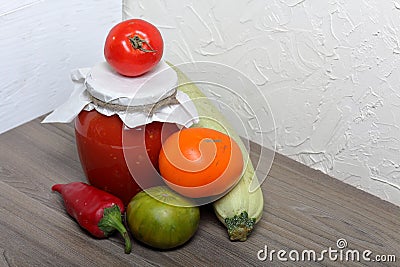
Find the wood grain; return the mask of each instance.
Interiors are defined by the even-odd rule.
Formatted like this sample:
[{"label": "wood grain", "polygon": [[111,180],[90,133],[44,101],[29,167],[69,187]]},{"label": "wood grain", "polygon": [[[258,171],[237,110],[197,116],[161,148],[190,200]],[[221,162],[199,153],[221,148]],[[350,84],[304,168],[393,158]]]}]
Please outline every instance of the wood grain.
[{"label": "wood grain", "polygon": [[[201,207],[201,222],[198,232],[190,242],[178,249],[167,251],[156,251],[133,240],[133,252],[129,255],[123,254],[123,240],[117,235],[107,239],[98,240],[91,237],[78,226],[66,213],[59,195],[51,192],[50,187],[55,183],[65,183],[75,181],[85,181],[76,150],[72,124],[40,124],[40,120],[36,120],[0,135],[0,266],[230,266],[234,264],[238,266],[264,266],[268,265],[285,266],[376,266],[376,262],[333,261],[326,257],[322,262],[305,261],[301,262],[287,261],[279,261],[275,256],[274,261],[260,261],[257,257],[257,252],[267,246],[269,250],[284,250],[288,252],[292,250],[314,250],[318,253],[327,248],[337,249],[336,241],[341,238],[347,239],[348,249],[363,251],[369,249],[376,255],[396,255],[398,263],[379,263],[379,266],[397,266],[400,259],[400,208],[278,154],[276,156],[268,177],[262,186],[265,198],[264,213],[262,219],[249,239],[245,242],[230,242],[222,225],[215,217],[210,206]],[[253,144],[251,156],[253,160],[257,159],[261,149]]]}]

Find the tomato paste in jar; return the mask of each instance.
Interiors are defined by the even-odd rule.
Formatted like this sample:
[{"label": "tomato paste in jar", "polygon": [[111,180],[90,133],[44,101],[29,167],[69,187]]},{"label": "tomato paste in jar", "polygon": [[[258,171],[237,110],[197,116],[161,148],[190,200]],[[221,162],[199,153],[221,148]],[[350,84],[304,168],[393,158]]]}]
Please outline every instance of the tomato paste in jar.
[{"label": "tomato paste in jar", "polygon": [[[124,125],[120,118],[116,115],[110,116],[103,115],[94,110],[90,111],[81,111],[75,120],[75,127],[76,141],[78,152],[83,169],[89,183],[118,197],[127,205],[132,197],[142,190],[143,184],[138,185],[137,180],[146,181],[145,187],[153,187],[158,180],[158,158],[161,147],[162,141],[178,129],[176,125],[172,123],[166,123],[155,121],[148,124],[131,129],[125,129],[125,135],[123,130]],[[128,155],[128,162],[125,155]]]}]

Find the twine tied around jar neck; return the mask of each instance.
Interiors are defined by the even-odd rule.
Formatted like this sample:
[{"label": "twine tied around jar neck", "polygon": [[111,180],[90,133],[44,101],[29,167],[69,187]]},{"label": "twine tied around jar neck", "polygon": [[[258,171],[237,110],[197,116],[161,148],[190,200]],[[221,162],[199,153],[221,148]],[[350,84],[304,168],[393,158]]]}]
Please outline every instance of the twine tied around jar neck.
[{"label": "twine tied around jar neck", "polygon": [[177,90],[175,90],[173,94],[153,104],[148,104],[136,106],[125,106],[117,104],[109,103],[103,101],[96,98],[89,93],[89,97],[92,103],[97,106],[103,108],[116,112],[126,112],[130,113],[139,112],[147,113],[150,117],[158,110],[163,107],[170,105],[179,104],[179,102],[176,98]]}]

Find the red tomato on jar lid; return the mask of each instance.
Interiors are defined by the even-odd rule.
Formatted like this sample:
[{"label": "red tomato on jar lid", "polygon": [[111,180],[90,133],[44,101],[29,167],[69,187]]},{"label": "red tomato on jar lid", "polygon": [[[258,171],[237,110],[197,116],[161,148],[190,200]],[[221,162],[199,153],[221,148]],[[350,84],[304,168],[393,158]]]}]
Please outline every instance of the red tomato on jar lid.
[{"label": "red tomato on jar lid", "polygon": [[106,38],[104,49],[104,55],[107,62],[119,73],[125,76],[133,77],[141,75],[149,71],[157,65],[163,54],[163,40],[161,34],[157,28],[149,22],[139,19],[131,19],[119,23],[112,28]]}]

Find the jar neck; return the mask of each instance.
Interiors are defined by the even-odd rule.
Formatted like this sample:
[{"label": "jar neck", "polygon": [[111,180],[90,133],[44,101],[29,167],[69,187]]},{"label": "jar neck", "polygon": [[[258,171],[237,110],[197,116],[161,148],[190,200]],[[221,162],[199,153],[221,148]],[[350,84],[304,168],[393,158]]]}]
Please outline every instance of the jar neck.
[{"label": "jar neck", "polygon": [[105,108],[111,111],[116,112],[128,112],[126,113],[140,112],[149,114],[149,116],[152,116],[155,112],[163,107],[170,105],[179,104],[178,100],[176,98],[177,90],[175,90],[172,95],[171,95],[156,102],[151,104],[131,106],[129,104],[128,106],[116,104],[108,102],[105,102],[91,95],[90,93],[88,94],[91,102],[92,103],[97,106],[103,108]]}]

